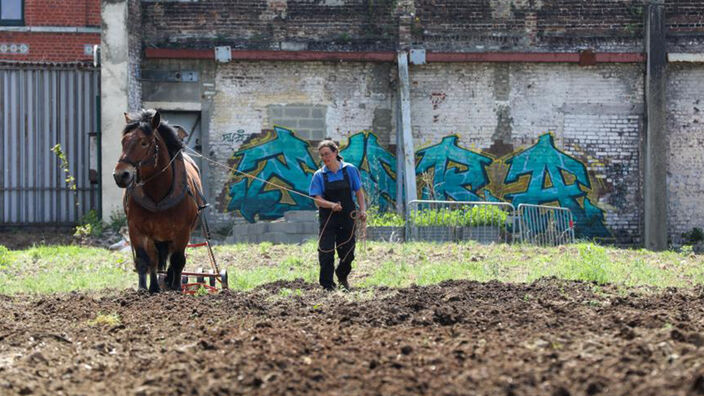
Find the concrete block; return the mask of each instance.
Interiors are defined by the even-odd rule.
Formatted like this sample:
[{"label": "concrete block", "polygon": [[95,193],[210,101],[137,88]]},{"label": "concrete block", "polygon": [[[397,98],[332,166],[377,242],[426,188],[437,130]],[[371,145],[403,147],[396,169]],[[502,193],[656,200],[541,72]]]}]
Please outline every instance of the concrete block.
[{"label": "concrete block", "polygon": [[245,233],[249,235],[254,235],[263,233],[268,231],[269,223],[265,222],[257,222],[259,223],[248,224],[244,230]]},{"label": "concrete block", "polygon": [[312,118],[324,118],[326,109],[325,107],[317,107],[312,109],[311,114]]},{"label": "concrete block", "polygon": [[291,234],[280,232],[267,232],[260,236],[263,241],[268,241],[274,243],[283,243],[287,244],[300,243],[302,240],[302,235],[298,234]]},{"label": "concrete block", "polygon": [[269,119],[270,118],[282,118],[283,116],[283,107],[280,105],[271,105],[267,107]]},{"label": "concrete block", "polygon": [[311,110],[310,108],[302,107],[286,107],[284,111],[285,116],[289,117],[308,118],[309,118],[311,114]]},{"label": "concrete block", "polygon": [[313,210],[291,210],[284,213],[284,219],[289,222],[294,221],[300,221],[304,222],[317,221],[317,211]]},{"label": "concrete block", "polygon": [[322,140],[326,137],[326,133],[324,129],[315,129],[310,131],[310,136],[309,140]]},{"label": "concrete block", "polygon": [[319,224],[316,222],[306,222],[304,223],[300,223],[298,224],[300,232],[300,233],[309,234],[313,234],[317,235],[319,231]]},{"label": "concrete block", "polygon": [[324,120],[320,119],[303,119],[299,120],[299,127],[306,128],[310,128],[321,129],[325,128],[325,124]]},{"label": "concrete block", "polygon": [[296,129],[298,126],[298,121],[294,119],[286,118],[282,119],[272,119],[271,122],[276,125],[283,126],[289,128]]}]

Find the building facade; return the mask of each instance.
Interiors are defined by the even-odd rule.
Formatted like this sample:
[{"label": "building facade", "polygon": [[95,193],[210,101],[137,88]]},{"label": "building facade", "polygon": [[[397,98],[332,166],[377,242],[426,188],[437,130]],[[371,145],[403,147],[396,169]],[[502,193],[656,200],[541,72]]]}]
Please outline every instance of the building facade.
[{"label": "building facade", "polygon": [[[325,137],[342,143],[344,157],[360,168],[372,204],[396,208],[401,197],[399,149],[405,115],[410,119],[408,136],[412,139],[418,197],[424,198],[560,205],[573,211],[578,236],[654,248],[680,240],[684,232],[704,225],[704,182],[697,176],[704,171],[704,161],[699,160],[704,132],[699,119],[704,81],[704,17],[697,1],[679,0],[664,2],[623,1],[511,0],[460,1],[412,0],[359,0],[175,1],[103,1],[103,33],[117,31],[125,46],[118,49],[103,38],[103,67],[115,67],[122,78],[103,77],[103,87],[121,93],[119,106],[103,107],[103,163],[114,163],[123,108],[156,107],[193,133],[188,145],[208,158],[202,162],[213,221],[220,225],[276,219],[291,210],[313,209],[312,201],[288,190],[306,193],[312,173],[318,165],[314,146]],[[103,189],[104,215],[119,204],[119,191],[106,184]],[[399,53],[408,55],[408,79],[399,72]],[[280,190],[244,176],[244,172],[286,187]],[[406,83],[410,93],[405,106],[401,87]]]},{"label": "building facade", "polygon": [[100,210],[99,163],[98,141],[100,72],[93,65],[94,49],[100,42],[100,2],[96,0],[0,0],[0,89],[3,98],[0,102],[0,160],[3,170],[0,174],[0,226],[53,225],[74,225],[90,210]]}]

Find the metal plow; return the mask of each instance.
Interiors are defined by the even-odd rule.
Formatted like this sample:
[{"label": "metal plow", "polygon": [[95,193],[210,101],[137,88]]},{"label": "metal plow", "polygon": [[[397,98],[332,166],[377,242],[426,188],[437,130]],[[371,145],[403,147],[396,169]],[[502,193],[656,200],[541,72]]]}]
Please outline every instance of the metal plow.
[{"label": "metal plow", "polygon": [[[228,275],[226,270],[220,270],[217,265],[209,241],[196,244],[189,244],[187,248],[207,247],[211,268],[207,272],[201,267],[197,268],[195,272],[182,272],[181,281],[183,294],[193,295],[200,293],[204,290],[209,294],[215,294],[225,290],[229,289],[228,280]],[[220,284],[220,289],[217,288],[217,284]],[[189,281],[194,278],[194,282]]]},{"label": "metal plow", "polygon": [[[211,237],[205,216],[201,214],[201,219],[202,231],[205,242],[192,244],[187,245],[187,248],[192,248],[207,247],[208,256],[211,267],[207,272],[202,267],[198,267],[195,272],[182,272],[181,277],[181,289],[184,294],[193,295],[204,293],[209,294],[216,294],[229,289],[228,280],[228,272],[224,269],[220,270],[215,259],[210,242]],[[158,273],[159,281],[162,285],[165,277],[165,273]],[[220,287],[216,287],[219,283]]]}]

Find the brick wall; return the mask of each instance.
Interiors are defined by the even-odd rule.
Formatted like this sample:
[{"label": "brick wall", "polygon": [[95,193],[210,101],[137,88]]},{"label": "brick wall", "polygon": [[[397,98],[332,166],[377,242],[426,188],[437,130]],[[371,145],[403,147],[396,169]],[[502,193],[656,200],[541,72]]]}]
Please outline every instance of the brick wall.
[{"label": "brick wall", "polygon": [[[644,64],[603,64],[587,67],[567,64],[509,63],[433,63],[410,67],[412,128],[416,148],[453,164],[446,180],[467,172],[463,159],[479,158],[485,166],[485,179],[457,185],[460,193],[474,194],[481,199],[554,204],[570,207],[591,230],[591,235],[623,243],[640,243],[643,224],[642,140],[644,133]],[[239,166],[250,160],[253,170],[305,193],[305,173],[315,166],[314,144],[319,135],[290,124],[289,130],[273,128],[284,108],[323,109],[325,135],[346,144],[348,136],[379,144],[374,155],[395,155],[396,73],[393,64],[270,61],[215,64],[215,91],[209,111],[211,159]],[[215,45],[230,45],[235,48],[305,50],[394,50],[399,44],[399,2],[346,0],[304,1],[271,0],[258,2],[141,2],[146,46],[182,48],[209,48]],[[432,51],[471,52],[501,51],[574,52],[587,48],[603,51],[643,52],[644,2],[615,0],[505,0],[457,1],[415,0],[405,11],[415,13],[407,23],[412,43]],[[704,192],[704,185],[699,181],[704,165],[699,158],[701,143],[700,99],[704,78],[700,65],[668,65],[668,115],[670,170],[668,181],[671,238],[704,223],[698,199]],[[234,174],[212,167],[209,179],[216,223],[242,220],[230,211],[252,203],[256,208],[249,213],[251,219],[277,216],[270,207],[307,209],[296,196],[284,194],[271,202],[271,187],[245,183]],[[668,51],[704,52],[704,16],[698,0],[673,0],[665,3]],[[373,131],[378,138],[372,142],[365,131]],[[514,169],[522,159],[527,169]]]},{"label": "brick wall", "polygon": [[13,27],[7,30],[0,30],[0,45],[12,46],[24,49],[15,51],[10,50],[0,51],[0,60],[6,61],[37,62],[90,62],[93,58],[91,53],[86,51],[86,45],[100,44],[100,33],[93,33],[60,31],[56,32],[34,32],[28,31],[29,27],[59,28],[96,28],[100,26],[100,0],[25,0],[25,26]]},{"label": "brick wall", "polygon": [[89,45],[100,44],[100,34],[58,33],[41,33],[7,32],[0,32],[0,44],[26,44],[29,46],[27,54],[17,53],[0,53],[0,60],[13,61],[56,62],[70,62],[81,61],[88,62],[93,60],[92,54],[85,54],[85,45]]},{"label": "brick wall", "polygon": [[568,0],[550,0],[528,1],[504,0],[464,1],[459,0],[438,2],[434,0],[416,0],[416,17],[413,30],[415,41],[422,42],[429,49],[440,51],[524,50],[529,51],[574,51],[575,47],[590,47],[602,50],[614,50],[629,51],[642,49],[643,6],[641,1],[596,0],[592,1]]},{"label": "brick wall", "polygon": [[704,228],[704,210],[702,210],[702,197],[704,197],[704,179],[701,175],[704,171],[704,95],[704,69],[699,65],[668,65],[667,103],[667,123],[669,143],[668,172],[669,234],[674,241],[680,240],[683,232],[691,231],[693,227]]},{"label": "brick wall", "polygon": [[[394,50],[398,45],[399,38],[398,5],[395,1],[330,0],[315,2],[300,0],[275,0],[233,3],[222,0],[205,2],[165,2],[147,1],[142,3],[145,18],[155,23],[144,25],[146,46],[208,48],[218,45],[229,45],[235,48],[308,50]],[[434,51],[549,51],[572,52],[585,48],[607,51],[642,52],[645,3],[640,0],[540,0],[536,1],[514,0],[482,0],[476,1],[454,0],[415,0],[410,8],[415,11],[409,26],[413,44]],[[704,48],[704,17],[701,10],[701,3],[695,0],[675,0],[666,2],[665,12],[667,16],[670,47],[675,48]]]},{"label": "brick wall", "polygon": [[458,134],[461,147],[495,158],[489,169],[495,168],[497,178],[489,188],[494,196],[501,196],[507,187],[503,181],[505,169],[501,170],[515,154],[533,145],[547,132],[553,135],[556,149],[563,151],[583,165],[591,183],[588,196],[592,203],[603,209],[603,224],[619,242],[638,242],[642,211],[639,165],[640,137],[643,113],[643,70],[641,65],[606,65],[595,67],[581,67],[563,64],[525,64],[469,63],[464,64],[434,64],[411,68],[412,124],[416,147],[431,146],[450,134]]},{"label": "brick wall", "polygon": [[232,2],[224,0],[213,0],[205,2],[162,2],[148,1],[142,3],[144,18],[152,23],[144,25],[145,32],[144,41],[147,46],[209,48],[218,45],[229,45],[236,48],[311,50],[347,49],[367,50],[394,49],[398,30],[396,21],[393,16],[395,2],[391,0],[328,0],[320,1],[298,0],[277,0]]},{"label": "brick wall", "polygon": [[[315,109],[325,110],[325,136],[340,141],[354,133],[372,128],[379,119],[375,115],[381,110],[391,111],[393,107],[393,91],[388,84],[392,66],[357,63],[283,62],[278,63],[264,62],[233,62],[218,67],[210,124],[210,153],[213,160],[226,163],[245,141],[252,141],[274,126],[267,110],[267,106],[290,103],[315,105]],[[224,213],[231,199],[228,173],[219,168],[212,168],[210,184],[212,189],[210,197],[218,197],[213,213],[219,221],[232,221],[232,214]],[[387,136],[384,144],[388,145],[391,137]],[[290,167],[297,166],[295,159]],[[307,193],[308,184],[302,188]]]},{"label": "brick wall", "polygon": [[25,0],[25,26],[87,26],[96,27],[100,26],[100,0]]},{"label": "brick wall", "polygon": [[[486,179],[476,192],[479,199],[498,199],[518,204],[516,193],[535,196],[535,203],[558,203],[571,206],[577,217],[583,209],[583,224],[588,216],[594,236],[622,243],[639,243],[643,209],[640,173],[640,152],[643,112],[643,66],[632,64],[590,67],[562,64],[455,63],[411,66],[412,128],[417,152],[457,135],[458,159],[440,152],[443,161],[460,163],[476,154],[486,157]],[[361,63],[234,62],[218,66],[211,122],[210,153],[214,161],[233,163],[233,154],[254,147],[246,160],[261,156],[255,172],[261,172],[272,161],[288,152],[292,158],[280,159],[288,170],[302,165],[306,148],[314,152],[315,142],[291,129],[300,142],[301,152],[292,146],[274,148],[282,155],[265,147],[267,143],[282,137],[282,131],[274,131],[270,117],[272,108],[283,109],[285,104],[325,109],[325,135],[347,145],[349,137],[364,131],[374,131],[383,152],[395,156],[395,134],[378,132],[395,125],[393,69]],[[237,194],[231,173],[212,167],[210,197],[216,197],[215,222],[227,223],[240,218],[227,211]],[[537,170],[529,178],[530,171],[516,181],[509,181],[507,176],[513,160],[526,151],[541,144],[548,158],[530,157]],[[550,179],[563,178],[567,187],[551,189],[549,180],[537,191],[529,179],[542,177],[540,161],[557,162],[570,171],[548,175]],[[276,179],[306,192],[303,173],[291,173],[279,167]],[[378,113],[388,111],[388,122],[379,125]],[[448,178],[445,182],[449,195],[452,182]]]}]

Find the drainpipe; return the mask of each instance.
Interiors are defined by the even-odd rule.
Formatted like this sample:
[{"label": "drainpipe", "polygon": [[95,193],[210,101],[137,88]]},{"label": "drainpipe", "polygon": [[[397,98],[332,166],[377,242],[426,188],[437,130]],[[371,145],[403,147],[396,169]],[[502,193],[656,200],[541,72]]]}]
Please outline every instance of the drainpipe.
[{"label": "drainpipe", "polygon": [[401,101],[397,97],[396,104],[396,180],[396,211],[398,215],[403,216],[405,215],[404,193],[404,164],[405,158],[404,153],[402,132],[403,128],[402,124],[401,107]]}]

